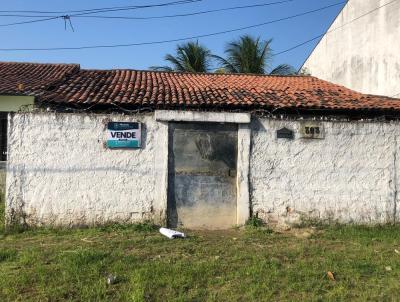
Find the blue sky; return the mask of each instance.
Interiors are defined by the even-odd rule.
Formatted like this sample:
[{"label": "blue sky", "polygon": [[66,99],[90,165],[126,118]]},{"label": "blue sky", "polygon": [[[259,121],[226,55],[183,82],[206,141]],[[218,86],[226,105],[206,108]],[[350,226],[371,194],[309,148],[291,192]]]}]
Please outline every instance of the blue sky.
[{"label": "blue sky", "polygon": [[[147,20],[126,20],[79,18],[71,19],[76,32],[64,29],[64,21],[59,19],[44,22],[6,27],[0,27],[1,43],[0,48],[36,48],[82,46],[89,45],[135,43],[171,39],[204,34],[232,29],[265,22],[293,15],[339,2],[340,0],[295,0],[286,4],[214,13],[203,15],[169,19]],[[82,68],[94,68],[98,69],[121,68],[146,69],[153,65],[165,65],[163,58],[166,53],[173,53],[177,43],[167,44],[101,49],[51,51],[44,52],[32,51],[0,52],[0,61],[80,63]],[[273,38],[272,48],[277,53],[325,32],[345,4],[341,4],[323,11],[257,28],[217,36],[198,39],[215,54],[222,55],[225,43],[244,34],[250,34],[267,39]],[[128,5],[142,5],[170,2],[173,0],[119,0],[115,1],[107,0],[88,1],[76,0],[63,1],[57,0],[14,0],[12,1],[3,1],[0,10],[64,11]],[[109,16],[131,16],[140,17],[187,13],[204,10],[273,2],[278,0],[204,0],[198,3],[160,8],[151,8],[131,11],[100,13]],[[284,62],[299,68],[315,46],[316,41],[297,49],[274,58],[273,67]],[[30,20],[28,18],[0,17],[0,24]]]}]

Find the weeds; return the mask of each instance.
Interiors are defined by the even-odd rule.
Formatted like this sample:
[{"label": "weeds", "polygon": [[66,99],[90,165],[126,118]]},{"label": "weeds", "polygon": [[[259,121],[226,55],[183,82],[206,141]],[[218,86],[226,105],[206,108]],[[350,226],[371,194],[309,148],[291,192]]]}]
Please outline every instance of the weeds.
[{"label": "weeds", "polygon": [[[312,236],[297,237],[288,233],[282,234],[264,232],[265,226],[257,219],[250,219],[246,230],[240,229],[209,232],[204,231],[190,232],[186,240],[169,240],[159,234],[151,222],[134,225],[113,224],[105,226],[82,229],[31,229],[21,233],[11,233],[0,238],[0,301],[366,301],[395,301],[399,298],[400,260],[400,226],[363,227],[359,226],[342,226],[324,227],[324,231]],[[107,277],[116,276],[118,282],[107,284]],[[334,272],[334,281],[327,277],[327,272]]]},{"label": "weeds", "polygon": [[[206,301],[260,301],[277,300],[282,301],[305,300],[396,300],[400,275],[400,255],[394,250],[400,250],[400,228],[395,226],[374,228],[360,227],[340,227],[328,228],[319,235],[308,238],[299,238],[289,235],[269,234],[265,232],[236,230],[212,232],[196,232],[186,240],[168,240],[156,232],[150,231],[151,223],[137,228],[133,226],[109,226],[105,231],[100,228],[76,229],[43,232],[32,230],[19,234],[10,234],[0,240],[0,301],[22,300],[27,301],[55,300],[60,301]],[[117,277],[119,282],[111,285],[107,284],[107,278],[110,274]],[[328,271],[335,272],[335,283],[326,277]],[[251,222],[252,227],[260,224]],[[258,230],[264,227],[257,227],[252,230]],[[386,267],[392,268],[387,272]]]},{"label": "weeds", "polygon": [[265,225],[262,219],[259,218],[255,216],[251,216],[246,222],[246,227],[256,228],[263,227]]},{"label": "weeds", "polygon": [[156,231],[159,227],[154,224],[150,221],[145,221],[145,222],[133,225],[133,230],[137,232],[152,232]]},{"label": "weeds", "polygon": [[0,262],[6,261],[10,261],[15,260],[17,255],[17,251],[14,249],[2,249],[4,250],[0,250]]}]

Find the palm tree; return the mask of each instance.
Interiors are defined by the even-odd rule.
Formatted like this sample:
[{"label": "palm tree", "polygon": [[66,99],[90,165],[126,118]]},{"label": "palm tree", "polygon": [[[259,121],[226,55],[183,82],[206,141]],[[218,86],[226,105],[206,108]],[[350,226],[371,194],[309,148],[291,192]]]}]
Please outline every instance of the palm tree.
[{"label": "palm tree", "polygon": [[156,70],[168,71],[191,72],[208,72],[210,68],[212,56],[211,53],[205,46],[201,45],[197,42],[188,42],[183,44],[177,45],[176,51],[176,55],[167,54],[164,59],[173,66],[153,66],[149,68]]},{"label": "palm tree", "polygon": [[243,35],[238,40],[228,43],[225,49],[226,59],[219,56],[211,56],[219,61],[223,69],[230,73],[243,73],[260,74],[283,75],[294,74],[296,70],[291,66],[286,64],[282,64],[269,71],[273,55],[270,47],[272,40],[261,41],[260,37],[256,38],[249,35]]}]

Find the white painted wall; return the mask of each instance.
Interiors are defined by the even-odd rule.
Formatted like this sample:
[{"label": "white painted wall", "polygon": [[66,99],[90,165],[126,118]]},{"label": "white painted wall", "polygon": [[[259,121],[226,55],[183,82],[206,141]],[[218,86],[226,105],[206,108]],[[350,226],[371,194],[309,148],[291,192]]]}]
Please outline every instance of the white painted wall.
[{"label": "white painted wall", "polygon": [[[129,116],[40,113],[17,113],[10,116],[9,125],[9,156],[6,185],[8,220],[14,215],[32,225],[73,225],[112,222],[135,222],[147,219],[154,219],[161,224],[165,219],[167,202],[168,148],[168,121],[156,122],[153,114]],[[242,225],[248,217],[250,205],[253,213],[271,223],[284,224],[298,222],[302,217],[343,222],[370,223],[392,222],[400,219],[400,205],[397,190],[400,186],[400,138],[400,123],[362,122],[323,122],[326,138],[319,140],[299,138],[300,121],[291,121],[253,118],[250,127],[243,125],[239,126],[238,143],[238,223]],[[143,148],[136,150],[110,150],[104,147],[106,136],[106,125],[109,120],[142,122],[145,126],[143,132]],[[276,139],[276,131],[284,127],[295,130],[295,140]],[[246,195],[250,190],[250,200]]]},{"label": "white painted wall", "polygon": [[344,25],[380,6],[390,2],[390,0],[350,0],[333,24],[329,30],[339,29],[324,36],[304,65],[313,76],[365,93],[400,97],[400,2],[397,1],[347,25]]},{"label": "white painted wall", "polygon": [[[168,119],[156,121],[154,114],[126,116],[122,115],[112,115],[44,113],[16,113],[9,116],[8,146],[9,154],[7,165],[6,192],[6,213],[8,221],[21,222],[31,225],[87,225],[114,222],[132,223],[150,219],[163,225],[166,221],[168,188]],[[106,137],[106,126],[109,121],[122,121],[142,122],[142,148],[134,150],[110,150],[105,147]],[[238,165],[238,223],[243,224],[249,217],[248,179],[249,167],[250,130],[243,126],[240,132],[241,145],[238,149],[240,161]],[[241,120],[245,117],[250,123],[250,115],[233,113],[216,114],[202,113],[203,121],[214,122],[213,118]],[[163,112],[157,111],[158,116],[165,116]],[[200,114],[194,114],[196,119]]]},{"label": "white painted wall", "polygon": [[[11,211],[24,212],[27,224],[69,225],[103,223],[112,221],[131,222],[142,220],[150,216],[158,190],[156,170],[162,167],[162,160],[155,161],[155,153],[165,151],[157,149],[158,135],[168,135],[164,125],[154,121],[153,114],[136,116],[87,115],[42,113],[12,114],[9,124],[9,154],[7,182],[7,215],[11,215]],[[106,138],[106,123],[112,121],[132,121],[145,123],[142,141],[144,148],[135,150],[109,150],[104,145]]]},{"label": "white painted wall", "polygon": [[[252,121],[252,151],[250,163],[250,188],[253,212],[271,223],[294,222],[303,216],[325,220],[336,220],[342,222],[369,223],[392,222],[396,214],[395,207],[400,210],[398,197],[396,192],[400,185],[398,173],[400,172],[400,151],[398,146],[400,129],[400,123],[334,122],[324,122],[325,140],[299,138],[300,122],[265,119]],[[276,139],[276,131],[284,127],[295,130],[295,140]]]}]

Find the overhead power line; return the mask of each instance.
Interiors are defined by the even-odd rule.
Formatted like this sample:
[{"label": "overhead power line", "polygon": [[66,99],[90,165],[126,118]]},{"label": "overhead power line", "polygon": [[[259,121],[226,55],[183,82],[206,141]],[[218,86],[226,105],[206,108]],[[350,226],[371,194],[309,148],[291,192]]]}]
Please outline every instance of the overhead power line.
[{"label": "overhead power line", "polygon": [[338,3],[333,4],[316,9],[293,15],[261,23],[238,28],[222,31],[205,34],[186,37],[166,40],[132,43],[121,44],[99,45],[86,46],[66,47],[38,48],[0,48],[0,51],[46,51],[69,50],[80,50],[84,49],[107,48],[127,47],[134,46],[151,45],[158,44],[162,44],[174,42],[178,42],[214,36],[235,32],[244,30],[254,28],[265,26],[270,24],[292,19],[307,15],[328,9],[337,6],[344,4],[347,1],[343,1]]},{"label": "overhead power line", "polygon": [[[40,19],[2,24],[0,24],[0,27],[5,27],[19,25],[41,22],[57,19],[68,19],[71,23],[71,17],[90,17],[87,15],[102,12],[109,12],[125,10],[143,9],[144,8],[161,7],[175,5],[186,4],[200,2],[203,0],[182,0],[178,1],[156,4],[150,5],[134,6],[114,7],[98,9],[90,9],[77,11],[73,11],[57,12],[58,13],[64,13],[77,12],[71,15],[67,14],[55,16],[50,15],[46,16],[42,15],[6,15],[0,15],[2,17],[19,17],[40,18]],[[47,13],[57,13],[55,12],[29,11],[13,11],[16,12],[24,12]],[[1,12],[14,12],[12,11],[0,11]]]},{"label": "overhead power line", "polygon": [[28,24],[32,23],[43,22],[58,19],[63,18],[60,16],[56,16],[54,17],[47,17],[42,19],[38,19],[26,21],[16,22],[12,23],[0,24],[0,27],[5,27],[17,25]]},{"label": "overhead power line", "polygon": [[200,2],[203,0],[181,0],[183,1],[178,1],[165,3],[149,5],[136,6],[126,7],[119,7],[103,9],[91,10],[75,13],[69,15],[69,16],[74,17],[87,15],[106,12],[124,11],[131,10],[143,9],[147,8],[162,7],[178,5],[196,3],[196,2]]},{"label": "overhead power line", "polygon": [[146,5],[124,6],[119,6],[88,9],[77,10],[57,11],[48,11],[26,10],[0,10],[0,13],[21,13],[44,14],[74,14],[85,13],[104,12],[124,10],[139,9],[157,7],[161,7],[175,5],[188,4],[197,2],[201,2],[203,0],[181,0],[172,2],[153,4]]},{"label": "overhead power line", "polygon": [[183,17],[200,15],[218,12],[237,10],[252,8],[271,6],[276,5],[283,4],[295,1],[296,0],[286,0],[284,1],[280,1],[264,3],[251,5],[241,6],[230,7],[210,10],[199,11],[190,13],[178,14],[168,15],[154,16],[140,17],[118,16],[104,16],[100,15],[90,16],[75,16],[78,17],[90,18],[111,19],[115,19],[138,20],[161,19],[170,18]]},{"label": "overhead power line", "polygon": [[[119,16],[89,15],[68,15],[71,17],[92,18],[109,19],[116,19],[139,20],[158,19],[171,18],[182,17],[193,16],[225,11],[238,10],[252,8],[271,6],[276,5],[292,2],[297,0],[286,0],[284,1],[279,1],[263,3],[251,5],[230,7],[217,9],[200,11],[190,13],[167,15],[155,16],[139,17]],[[0,14],[0,17],[11,17],[34,18],[55,17],[50,15],[32,15],[10,14]]]}]

